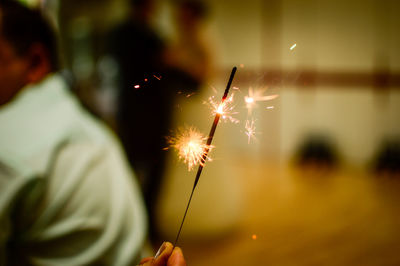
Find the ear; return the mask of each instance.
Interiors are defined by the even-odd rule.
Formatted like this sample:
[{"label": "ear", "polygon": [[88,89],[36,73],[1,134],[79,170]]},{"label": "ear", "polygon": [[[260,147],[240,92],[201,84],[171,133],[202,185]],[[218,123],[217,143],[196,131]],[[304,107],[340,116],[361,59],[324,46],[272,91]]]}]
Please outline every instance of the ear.
[{"label": "ear", "polygon": [[42,44],[36,43],[31,46],[28,53],[28,69],[26,77],[28,84],[32,83],[36,83],[42,80],[45,76],[51,72],[51,66],[49,54],[46,48]]}]

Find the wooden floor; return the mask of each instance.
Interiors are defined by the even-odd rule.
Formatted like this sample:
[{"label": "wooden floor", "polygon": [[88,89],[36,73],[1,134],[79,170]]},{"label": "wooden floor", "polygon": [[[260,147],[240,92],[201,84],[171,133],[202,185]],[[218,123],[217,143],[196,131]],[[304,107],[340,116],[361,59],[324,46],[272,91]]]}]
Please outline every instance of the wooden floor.
[{"label": "wooden floor", "polygon": [[237,228],[216,238],[207,240],[193,239],[183,239],[179,245],[184,251],[189,266],[214,265],[400,265],[400,180],[372,176],[360,169],[352,169],[345,167],[332,171],[311,169],[304,169],[259,161],[241,159],[231,165],[240,171],[244,199],[244,208]]}]

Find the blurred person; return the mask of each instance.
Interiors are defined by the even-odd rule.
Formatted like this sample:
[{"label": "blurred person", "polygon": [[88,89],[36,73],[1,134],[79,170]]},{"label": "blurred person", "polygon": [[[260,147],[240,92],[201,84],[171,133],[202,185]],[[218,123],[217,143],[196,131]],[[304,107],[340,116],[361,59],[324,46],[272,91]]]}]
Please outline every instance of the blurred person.
[{"label": "blurred person", "polygon": [[[40,12],[26,8],[13,0],[0,1],[0,209],[0,265],[131,265],[139,261],[146,237],[147,226],[145,209],[139,188],[115,138],[101,123],[89,115],[69,91],[61,75],[57,74],[58,66],[56,43],[54,34]],[[181,251],[178,247],[172,253],[171,244],[166,244],[155,257],[143,265],[186,265]]]},{"label": "blurred person", "polygon": [[[137,173],[143,192],[146,204],[149,211],[150,224],[152,224],[153,208],[157,199],[165,162],[165,146],[164,137],[168,134],[169,114],[170,97],[161,84],[163,65],[162,60],[164,48],[164,43],[152,27],[152,18],[155,7],[155,2],[151,0],[130,0],[130,11],[128,19],[113,29],[109,36],[111,56],[115,59],[119,70],[119,84],[117,100],[117,129],[130,163]],[[150,231],[153,232],[154,226],[150,225]]]},{"label": "blurred person", "polygon": [[210,76],[213,70],[213,63],[212,48],[210,45],[210,38],[206,31],[205,23],[209,13],[208,8],[205,2],[200,0],[174,0],[175,10],[175,18],[176,38],[172,41],[167,50],[166,56],[166,60],[173,70],[176,76],[176,80],[180,81],[180,87],[184,87],[187,89],[195,90],[205,83]]},{"label": "blurred person", "polygon": [[167,145],[165,137],[169,135],[173,112],[174,104],[178,91],[187,91],[180,86],[183,76],[175,75],[175,71],[166,60],[166,46],[164,41],[157,33],[152,24],[157,2],[152,0],[131,0],[129,15],[126,21],[114,28],[109,35],[109,52],[116,62],[119,70],[119,84],[117,102],[117,129],[130,163],[137,173],[141,184],[146,204],[149,211],[150,227],[150,232],[153,239],[157,237],[156,227],[154,221],[156,207],[165,170],[166,162],[166,149]]}]

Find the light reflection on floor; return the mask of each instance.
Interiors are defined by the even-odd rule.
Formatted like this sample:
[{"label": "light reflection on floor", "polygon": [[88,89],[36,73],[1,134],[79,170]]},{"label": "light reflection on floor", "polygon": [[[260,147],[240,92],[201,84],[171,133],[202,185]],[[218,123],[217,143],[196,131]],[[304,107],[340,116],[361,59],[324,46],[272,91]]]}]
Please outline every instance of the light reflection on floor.
[{"label": "light reflection on floor", "polygon": [[239,160],[234,165],[243,177],[243,188],[245,192],[245,211],[239,228],[230,234],[213,241],[186,241],[181,243],[189,265],[193,266],[202,265],[400,265],[400,180],[374,177],[359,169],[342,168],[332,172],[301,169],[269,163]]}]

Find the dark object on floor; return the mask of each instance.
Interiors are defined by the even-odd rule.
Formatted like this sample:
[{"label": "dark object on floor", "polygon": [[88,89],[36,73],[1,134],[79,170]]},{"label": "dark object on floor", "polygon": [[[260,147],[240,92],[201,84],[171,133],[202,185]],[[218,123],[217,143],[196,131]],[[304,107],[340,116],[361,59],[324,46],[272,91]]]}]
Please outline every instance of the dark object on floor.
[{"label": "dark object on floor", "polygon": [[400,176],[400,140],[389,140],[382,143],[376,155],[375,159],[373,163],[373,169],[376,174],[382,174],[386,173],[392,175],[396,175]]},{"label": "dark object on floor", "polygon": [[338,158],[334,144],[327,137],[321,136],[310,136],[301,144],[297,152],[297,157],[296,163],[302,166],[329,167],[328,168],[336,167],[338,162]]}]

